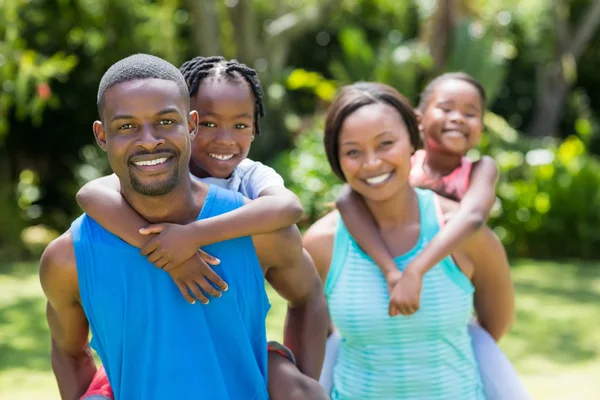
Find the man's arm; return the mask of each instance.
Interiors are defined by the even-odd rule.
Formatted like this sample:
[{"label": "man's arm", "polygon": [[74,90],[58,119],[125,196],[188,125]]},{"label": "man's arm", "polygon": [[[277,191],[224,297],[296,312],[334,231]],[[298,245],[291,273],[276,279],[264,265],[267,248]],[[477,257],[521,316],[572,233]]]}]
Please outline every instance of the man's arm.
[{"label": "man's arm", "polygon": [[48,300],[47,307],[47,318],[51,336],[51,355],[52,365],[57,381],[62,400],[78,400],[88,388],[96,372],[96,368],[88,342],[89,325],[80,303],[76,266],[71,234],[68,232],[49,244],[42,256],[40,264],[40,281],[45,294]]},{"label": "man's arm", "polygon": [[294,225],[288,228],[269,234],[254,236],[253,242],[261,263],[266,269],[266,278],[274,289],[288,302],[288,311],[285,324],[284,335],[284,344],[291,349],[296,357],[299,370],[306,375],[317,380],[320,375],[324,354],[329,324],[329,316],[326,302],[321,282],[311,258],[302,246],[302,239],[298,228]]}]

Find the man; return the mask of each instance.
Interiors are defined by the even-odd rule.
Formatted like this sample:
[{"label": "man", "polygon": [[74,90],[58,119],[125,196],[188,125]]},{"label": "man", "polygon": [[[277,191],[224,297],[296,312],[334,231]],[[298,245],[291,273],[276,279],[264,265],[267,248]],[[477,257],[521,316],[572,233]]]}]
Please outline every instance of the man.
[{"label": "man", "polygon": [[[216,399],[267,399],[265,318],[269,307],[263,284],[263,275],[291,305],[285,335],[296,334],[294,341],[315,344],[312,348],[297,346],[306,353],[304,359],[322,360],[328,321],[327,310],[321,284],[310,259],[303,250],[298,229],[294,227],[271,234],[230,240],[206,248],[225,265],[221,274],[230,288],[222,298],[207,305],[187,303],[167,273],[154,267],[138,251],[107,231],[85,214],[72,224],[71,229],[50,244],[42,256],[40,271],[41,282],[48,299],[47,315],[52,337],[52,363],[63,399],[78,399],[88,387],[96,370],[88,344],[88,331],[91,326],[93,337],[92,344],[102,359],[117,399],[180,399],[207,396]],[[101,81],[98,98],[101,120],[93,124],[97,142],[107,153],[111,167],[118,178],[124,200],[148,221],[184,224],[224,213],[243,205],[244,199],[238,194],[191,180],[189,171],[190,147],[197,130],[198,115],[190,109],[187,86],[178,69],[161,59],[146,55],[134,55],[111,66]]]}]

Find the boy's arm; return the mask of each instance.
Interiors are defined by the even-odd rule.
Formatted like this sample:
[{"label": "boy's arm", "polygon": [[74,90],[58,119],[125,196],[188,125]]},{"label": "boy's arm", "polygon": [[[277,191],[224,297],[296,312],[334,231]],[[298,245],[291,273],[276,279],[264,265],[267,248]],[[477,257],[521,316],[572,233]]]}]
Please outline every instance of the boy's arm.
[{"label": "boy's arm", "polygon": [[120,184],[118,178],[114,174],[93,180],[85,184],[78,192],[76,196],[76,200],[83,211],[96,221],[103,227],[129,244],[137,248],[141,248],[152,239],[153,235],[150,236],[141,234],[139,231],[150,224],[134,210],[129,205],[120,193]]},{"label": "boy's arm", "polygon": [[385,245],[382,237],[370,212],[361,196],[355,192],[346,184],[342,190],[336,204],[345,225],[351,235],[362,249],[371,257],[380,268],[389,283],[399,276],[399,271],[395,262]]},{"label": "boy's arm", "polygon": [[96,367],[88,343],[89,325],[79,300],[79,293],[75,258],[71,234],[67,232],[49,244],[42,256],[40,263],[40,280],[42,288],[48,300],[47,305],[47,319],[51,336],[51,360],[53,369],[62,399],[69,400],[78,400],[88,388],[96,372]]},{"label": "boy's arm", "polygon": [[486,155],[474,165],[470,179],[471,183],[469,188],[460,203],[460,207],[458,211],[415,259],[411,263],[404,272],[414,273],[421,277],[441,260],[447,256],[472,235],[485,225],[495,201],[495,188],[498,178],[498,169],[494,160]]}]

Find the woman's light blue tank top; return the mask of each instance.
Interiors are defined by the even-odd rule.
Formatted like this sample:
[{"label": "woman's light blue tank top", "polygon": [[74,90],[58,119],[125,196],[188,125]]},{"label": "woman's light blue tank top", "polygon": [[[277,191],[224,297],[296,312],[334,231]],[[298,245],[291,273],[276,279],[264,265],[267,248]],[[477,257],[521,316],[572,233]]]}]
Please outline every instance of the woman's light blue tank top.
[{"label": "woman's light blue tank top", "polygon": [[[485,399],[467,328],[473,312],[473,285],[459,269],[451,257],[444,259],[426,274],[423,281],[420,311],[410,316],[388,317],[389,296],[385,279],[377,266],[357,245],[339,217],[335,236],[333,256],[325,287],[331,317],[342,337],[338,359],[334,371],[332,400],[406,400],[474,400]],[[416,189],[419,201],[420,217],[420,235],[417,243],[409,252],[394,259],[402,271],[439,231],[437,199],[431,191]]]},{"label": "woman's light blue tank top", "polygon": [[[229,289],[221,298],[212,300],[208,305],[187,303],[168,273],[155,267],[140,252],[106,230],[85,214],[73,223],[71,227],[77,265],[81,302],[92,331],[92,347],[97,351],[104,366],[117,400],[213,399],[218,400],[267,400],[267,345],[265,319],[270,305],[265,291],[263,274],[251,238],[245,237],[222,242],[204,247],[205,251],[221,260],[215,271],[228,283]],[[219,215],[242,206],[244,201],[240,194],[211,185],[199,219]]]}]

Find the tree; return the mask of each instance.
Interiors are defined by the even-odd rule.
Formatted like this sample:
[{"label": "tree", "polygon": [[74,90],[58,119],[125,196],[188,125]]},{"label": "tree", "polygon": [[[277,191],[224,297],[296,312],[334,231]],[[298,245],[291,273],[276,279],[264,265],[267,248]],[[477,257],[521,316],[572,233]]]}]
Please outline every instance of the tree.
[{"label": "tree", "polygon": [[554,22],[554,30],[555,34],[553,50],[549,62],[537,64],[536,74],[537,83],[536,108],[532,121],[527,131],[532,137],[557,136],[557,129],[563,115],[564,104],[569,92],[576,80],[576,65],[592,39],[600,24],[600,0],[592,0],[586,10],[581,20],[574,24],[569,23],[569,15],[571,10],[565,0],[553,0],[551,9]]}]

